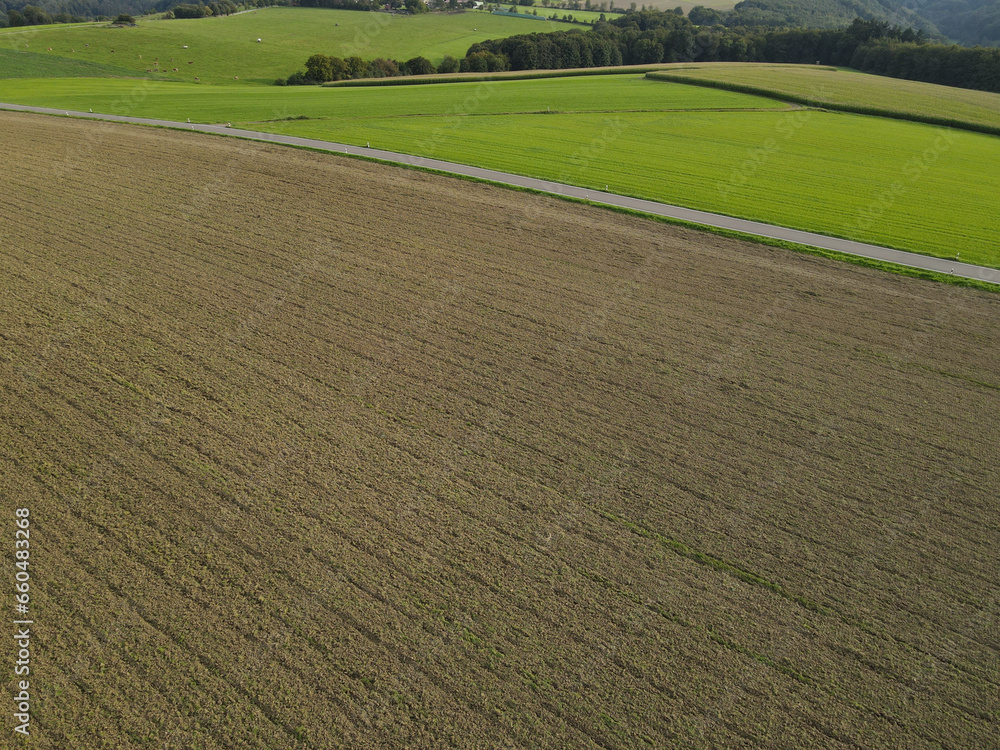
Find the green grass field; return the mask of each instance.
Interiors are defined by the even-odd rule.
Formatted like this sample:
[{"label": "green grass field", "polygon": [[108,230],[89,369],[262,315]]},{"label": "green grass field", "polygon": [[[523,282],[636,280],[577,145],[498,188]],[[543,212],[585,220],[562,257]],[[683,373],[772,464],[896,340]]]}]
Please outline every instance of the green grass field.
[{"label": "green grass field", "polygon": [[823,66],[727,63],[683,63],[668,67],[663,75],[700,81],[717,82],[751,87],[780,96],[801,97],[833,105],[886,110],[913,116],[929,116],[1000,128],[1000,94],[878,76],[847,69],[837,69]]},{"label": "green grass field", "polygon": [[[230,17],[195,19],[140,21],[138,28],[112,28],[105,24],[39,27],[28,32],[18,29],[0,30],[0,49],[36,52],[59,59],[108,65],[133,71],[139,77],[157,69],[173,81],[238,84],[270,84],[303,68],[307,57],[317,52],[344,57],[355,54],[364,58],[387,57],[404,60],[421,54],[437,64],[448,54],[461,58],[476,41],[519,34],[571,28],[568,24],[497,16],[482,12],[409,16],[309,8],[269,8]],[[53,75],[80,75],[67,68],[65,73],[50,64],[31,75],[38,78]]]},{"label": "green grass field", "polygon": [[97,79],[87,81],[64,79],[0,81],[0,100],[34,105],[120,113],[143,117],[251,124],[296,117],[316,118],[334,133],[345,123],[362,123],[390,119],[412,119],[432,115],[500,115],[545,112],[612,112],[747,108],[770,108],[786,110],[790,107],[770,99],[725,91],[648,81],[640,75],[631,75],[439,84],[390,87],[224,87],[164,82]]}]

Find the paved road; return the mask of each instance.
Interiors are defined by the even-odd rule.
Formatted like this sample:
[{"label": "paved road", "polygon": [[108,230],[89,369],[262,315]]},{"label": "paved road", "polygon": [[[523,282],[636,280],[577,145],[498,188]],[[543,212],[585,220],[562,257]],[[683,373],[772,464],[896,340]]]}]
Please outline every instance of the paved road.
[{"label": "paved road", "polygon": [[213,125],[73,111],[0,103],[0,109],[72,116],[94,119],[185,129],[207,133],[237,136],[250,139],[368,157],[391,163],[400,163],[532,189],[542,192],[585,199],[597,203],[627,208],[708,226],[733,230],[753,235],[787,241],[917,268],[993,283],[1000,284],[1000,270],[963,263],[797,230],[593,190],[513,174],[372,148],[358,147],[325,141],[232,128],[224,125]]}]

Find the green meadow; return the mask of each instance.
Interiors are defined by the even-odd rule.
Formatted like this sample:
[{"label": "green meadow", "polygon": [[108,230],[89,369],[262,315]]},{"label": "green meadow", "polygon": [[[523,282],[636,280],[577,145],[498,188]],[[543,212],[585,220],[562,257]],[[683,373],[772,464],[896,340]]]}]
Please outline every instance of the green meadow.
[{"label": "green meadow", "polygon": [[[101,64],[132,71],[137,76],[149,75],[146,71],[159,71],[172,81],[238,84],[269,84],[304,68],[305,60],[315,52],[343,57],[358,55],[365,59],[384,57],[405,60],[422,54],[437,65],[447,54],[461,58],[473,43],[491,38],[571,28],[568,24],[498,16],[483,12],[407,16],[327,9],[274,7],[234,16],[202,19],[140,20],[137,28],[112,28],[106,24],[93,24],[0,30],[0,49],[34,52],[62,59]],[[34,77],[51,76],[49,70],[39,70]]]},{"label": "green meadow", "polygon": [[786,111],[790,106],[770,99],[725,91],[650,81],[639,75],[597,76],[379,87],[343,87],[211,86],[160,81],[97,79],[0,80],[0,100],[51,107],[183,120],[250,124],[304,116],[322,122],[334,133],[346,122],[362,123],[395,118],[411,119],[431,115],[483,116],[531,113],[604,112],[620,113],[641,111],[769,108]]}]

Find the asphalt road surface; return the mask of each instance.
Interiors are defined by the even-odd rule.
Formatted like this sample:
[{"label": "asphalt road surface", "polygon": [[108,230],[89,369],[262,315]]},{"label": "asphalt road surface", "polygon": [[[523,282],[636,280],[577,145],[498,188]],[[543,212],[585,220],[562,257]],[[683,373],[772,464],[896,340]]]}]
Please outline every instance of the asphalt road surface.
[{"label": "asphalt road surface", "polygon": [[1000,270],[928,256],[752,221],[557,183],[513,174],[372,148],[353,146],[326,141],[238,129],[226,126],[71,111],[14,104],[0,103],[0,109],[59,115],[192,130],[207,133],[235,136],[250,139],[368,157],[390,163],[405,164],[527,188],[547,193],[588,200],[595,203],[621,207],[708,226],[733,230],[752,235],[782,240],[882,261],[991,283],[1000,284]]}]

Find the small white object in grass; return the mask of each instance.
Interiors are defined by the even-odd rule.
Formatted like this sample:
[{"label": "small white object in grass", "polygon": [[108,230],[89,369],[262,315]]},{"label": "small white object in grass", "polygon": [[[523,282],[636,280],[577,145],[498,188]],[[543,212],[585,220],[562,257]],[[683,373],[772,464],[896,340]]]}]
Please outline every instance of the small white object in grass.
[{"label": "small white object in grass", "polygon": [[259,43],[263,40],[260,38],[258,38],[257,41]]},{"label": "small white object in grass", "polygon": [[183,45],[182,49],[188,49],[188,45]]}]

